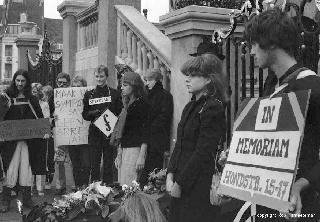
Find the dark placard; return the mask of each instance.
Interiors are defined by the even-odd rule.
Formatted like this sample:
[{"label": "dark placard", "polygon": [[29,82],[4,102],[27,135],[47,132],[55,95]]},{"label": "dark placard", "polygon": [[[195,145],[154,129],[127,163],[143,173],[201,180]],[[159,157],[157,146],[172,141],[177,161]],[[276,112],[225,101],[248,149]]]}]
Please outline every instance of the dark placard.
[{"label": "dark placard", "polygon": [[9,120],[0,122],[0,141],[6,141],[19,140],[37,138],[43,138],[45,134],[50,134],[51,129],[50,128],[50,124],[49,119],[41,118],[43,119],[36,119],[14,120]]}]

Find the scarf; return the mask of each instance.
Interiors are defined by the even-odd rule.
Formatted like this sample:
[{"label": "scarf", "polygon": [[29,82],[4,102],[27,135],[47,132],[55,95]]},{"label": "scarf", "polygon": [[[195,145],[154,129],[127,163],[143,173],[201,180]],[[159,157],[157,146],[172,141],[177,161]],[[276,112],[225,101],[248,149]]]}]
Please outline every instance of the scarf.
[{"label": "scarf", "polygon": [[113,133],[111,135],[110,141],[110,145],[117,147],[118,147],[120,143],[120,139],[122,138],[124,128],[126,120],[127,113],[127,109],[128,108],[124,107],[121,112],[116,123]]}]

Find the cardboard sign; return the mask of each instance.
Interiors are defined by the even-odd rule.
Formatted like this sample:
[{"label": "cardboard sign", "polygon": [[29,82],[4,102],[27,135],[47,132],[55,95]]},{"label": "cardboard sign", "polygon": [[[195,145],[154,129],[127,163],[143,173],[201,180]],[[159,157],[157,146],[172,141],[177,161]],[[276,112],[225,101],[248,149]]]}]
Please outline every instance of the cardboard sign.
[{"label": "cardboard sign", "polygon": [[60,88],[54,89],[54,95],[55,113],[59,119],[55,123],[55,142],[57,146],[64,145],[73,145],[88,144],[88,131],[90,123],[89,121],[85,121],[82,116],[83,106],[83,98],[86,91],[92,89],[87,87],[74,87],[70,88]]},{"label": "cardboard sign", "polygon": [[111,96],[107,96],[109,97],[105,97],[90,99],[89,101],[89,105],[94,105],[106,103],[110,103],[111,101]]},{"label": "cardboard sign", "polygon": [[7,141],[20,140],[38,138],[43,138],[45,134],[50,134],[50,131],[51,132],[49,119],[26,119],[22,120],[8,120],[0,122],[0,140],[3,141]]},{"label": "cardboard sign", "polygon": [[94,123],[96,127],[100,129],[107,137],[113,132],[115,125],[117,121],[117,118],[108,108]]},{"label": "cardboard sign", "polygon": [[249,100],[239,115],[234,123],[233,134],[228,157],[227,162],[223,171],[218,192],[222,194],[277,210],[282,211],[287,211],[289,204],[289,198],[291,187],[295,179],[300,151],[300,147],[302,142],[306,115],[308,108],[310,93],[309,91],[302,91],[295,93],[283,94],[271,99],[269,98],[253,98]]}]

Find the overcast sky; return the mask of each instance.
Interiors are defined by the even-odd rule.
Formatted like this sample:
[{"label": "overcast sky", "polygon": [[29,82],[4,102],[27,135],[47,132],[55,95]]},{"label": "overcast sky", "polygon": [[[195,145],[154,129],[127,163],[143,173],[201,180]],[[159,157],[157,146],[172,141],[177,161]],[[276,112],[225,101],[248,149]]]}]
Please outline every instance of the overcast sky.
[{"label": "overcast sky", "polygon": [[[148,9],[148,19],[153,22],[158,22],[159,20],[159,16],[166,14],[169,10],[169,0],[141,0],[141,8],[144,9]],[[44,12],[45,16],[45,17],[52,18],[61,18],[59,14],[56,9],[58,4],[59,4],[64,1],[62,0],[44,0],[45,4]],[[0,0],[0,4],[3,4],[3,0]]]}]

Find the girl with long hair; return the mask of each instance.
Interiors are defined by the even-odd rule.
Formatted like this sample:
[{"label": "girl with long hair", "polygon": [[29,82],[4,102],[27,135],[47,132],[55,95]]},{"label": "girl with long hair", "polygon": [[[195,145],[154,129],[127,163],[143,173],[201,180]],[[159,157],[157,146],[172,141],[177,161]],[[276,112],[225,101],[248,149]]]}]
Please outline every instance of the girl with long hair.
[{"label": "girl with long hair", "polygon": [[[2,145],[2,152],[3,164],[6,175],[5,185],[3,189],[2,202],[0,209],[1,212],[8,212],[10,205],[11,189],[15,187],[17,182],[19,183],[21,192],[22,190],[23,203],[25,207],[32,207],[33,204],[31,198],[32,175],[38,175],[42,173],[39,167],[40,163],[38,157],[39,149],[42,149],[43,139],[27,139],[25,140],[5,141]],[[6,90],[6,94],[10,97],[11,103],[9,109],[4,118],[4,120],[18,120],[44,118],[38,99],[31,94],[31,83],[27,71],[23,70],[18,70],[14,75],[10,87]]]},{"label": "girl with long hair", "polygon": [[139,177],[144,167],[147,151],[148,136],[149,106],[145,98],[146,94],[144,84],[139,74],[132,72],[127,72],[123,75],[121,88],[123,99],[123,108],[111,138],[112,143],[118,145],[118,152],[115,164],[118,170],[118,180],[121,185],[126,184],[130,184],[134,180],[139,180]]},{"label": "girl with long hair", "polygon": [[228,100],[227,89],[224,78],[221,60],[213,54],[204,54],[189,60],[182,65],[181,72],[185,75],[188,92],[192,94],[192,99],[184,108],[177,131],[177,141],[169,163],[166,186],[169,193],[172,196],[169,219],[170,222],[192,222],[197,221],[206,222],[213,221],[219,209],[210,204],[210,191],[212,175],[214,171],[214,162],[217,152],[219,143],[223,142],[226,130],[225,105]]}]

